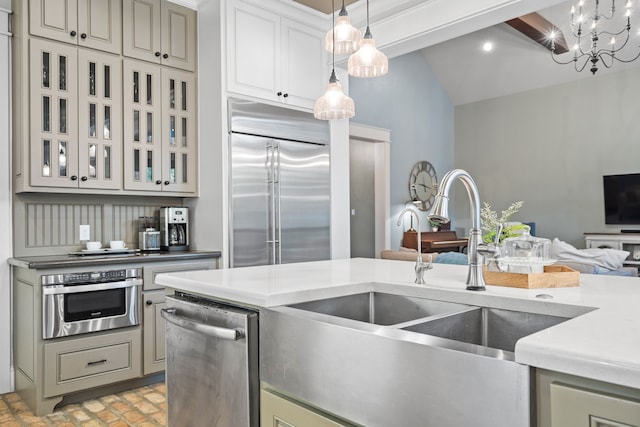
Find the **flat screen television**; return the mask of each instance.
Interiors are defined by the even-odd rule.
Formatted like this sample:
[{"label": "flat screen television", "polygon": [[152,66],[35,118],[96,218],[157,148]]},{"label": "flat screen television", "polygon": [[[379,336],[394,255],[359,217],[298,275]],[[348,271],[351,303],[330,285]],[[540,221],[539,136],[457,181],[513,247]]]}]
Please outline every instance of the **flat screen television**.
[{"label": "flat screen television", "polygon": [[627,224],[640,225],[640,173],[637,174],[611,175],[603,176],[605,219],[605,224]]}]

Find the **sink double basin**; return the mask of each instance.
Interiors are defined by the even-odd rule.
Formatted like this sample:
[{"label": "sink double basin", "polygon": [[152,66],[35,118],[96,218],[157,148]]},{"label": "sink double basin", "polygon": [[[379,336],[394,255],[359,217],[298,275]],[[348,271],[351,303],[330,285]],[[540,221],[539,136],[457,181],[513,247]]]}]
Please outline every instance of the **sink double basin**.
[{"label": "sink double basin", "polygon": [[487,307],[481,307],[452,302],[375,292],[362,293],[289,305],[291,308],[379,325],[390,326],[403,330],[485,347],[511,352],[515,352],[515,344],[521,338],[571,319],[567,317]]},{"label": "sink double basin", "polygon": [[535,423],[533,368],[514,361],[517,340],[593,310],[590,308],[532,300],[528,301],[475,293],[453,292],[436,289],[419,289],[415,294],[401,295],[377,291],[364,292],[264,309],[260,313],[260,377],[266,384],[356,424],[370,427],[439,425],[446,426],[491,426],[532,427]]}]

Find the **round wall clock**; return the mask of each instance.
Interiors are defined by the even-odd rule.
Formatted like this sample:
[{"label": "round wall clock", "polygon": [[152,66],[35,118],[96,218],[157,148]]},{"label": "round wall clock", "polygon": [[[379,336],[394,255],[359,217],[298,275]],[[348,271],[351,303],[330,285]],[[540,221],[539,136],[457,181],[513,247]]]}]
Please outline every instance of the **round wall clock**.
[{"label": "round wall clock", "polygon": [[429,210],[434,203],[436,192],[437,177],[435,169],[432,164],[427,161],[420,161],[414,165],[409,178],[409,190],[412,201],[418,201],[422,203],[416,205],[420,210],[425,211]]}]

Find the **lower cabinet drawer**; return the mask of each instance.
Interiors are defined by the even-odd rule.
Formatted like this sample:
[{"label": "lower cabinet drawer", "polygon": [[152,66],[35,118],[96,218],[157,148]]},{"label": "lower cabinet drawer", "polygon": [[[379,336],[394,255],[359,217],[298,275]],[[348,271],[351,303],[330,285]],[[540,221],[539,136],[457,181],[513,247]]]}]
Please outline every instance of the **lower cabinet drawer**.
[{"label": "lower cabinet drawer", "polygon": [[137,328],[121,331],[87,335],[87,337],[58,340],[44,344],[44,396],[49,397],[96,387],[142,376],[141,359],[141,328]]},{"label": "lower cabinet drawer", "polygon": [[59,355],[59,374],[58,376],[60,381],[65,381],[118,370],[129,368],[131,367],[131,343],[120,344],[73,352]]}]

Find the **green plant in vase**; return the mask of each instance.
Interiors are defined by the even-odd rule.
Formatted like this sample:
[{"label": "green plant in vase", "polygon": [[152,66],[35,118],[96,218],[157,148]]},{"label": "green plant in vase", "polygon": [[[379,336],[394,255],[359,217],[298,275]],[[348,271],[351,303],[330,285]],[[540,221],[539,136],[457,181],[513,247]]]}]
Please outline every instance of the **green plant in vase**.
[{"label": "green plant in vase", "polygon": [[503,224],[503,228],[499,240],[500,244],[505,238],[519,236],[528,225],[522,224],[506,225],[514,214],[518,212],[525,202],[519,201],[511,204],[507,210],[503,210],[499,219],[496,211],[492,210],[491,206],[485,202],[481,210],[481,226],[483,233],[482,239],[486,243],[493,243],[495,239],[495,235],[497,230],[498,224]]},{"label": "green plant in vase", "polygon": [[432,220],[429,220],[429,225],[432,231],[439,231],[440,225],[441,224],[437,222]]}]

